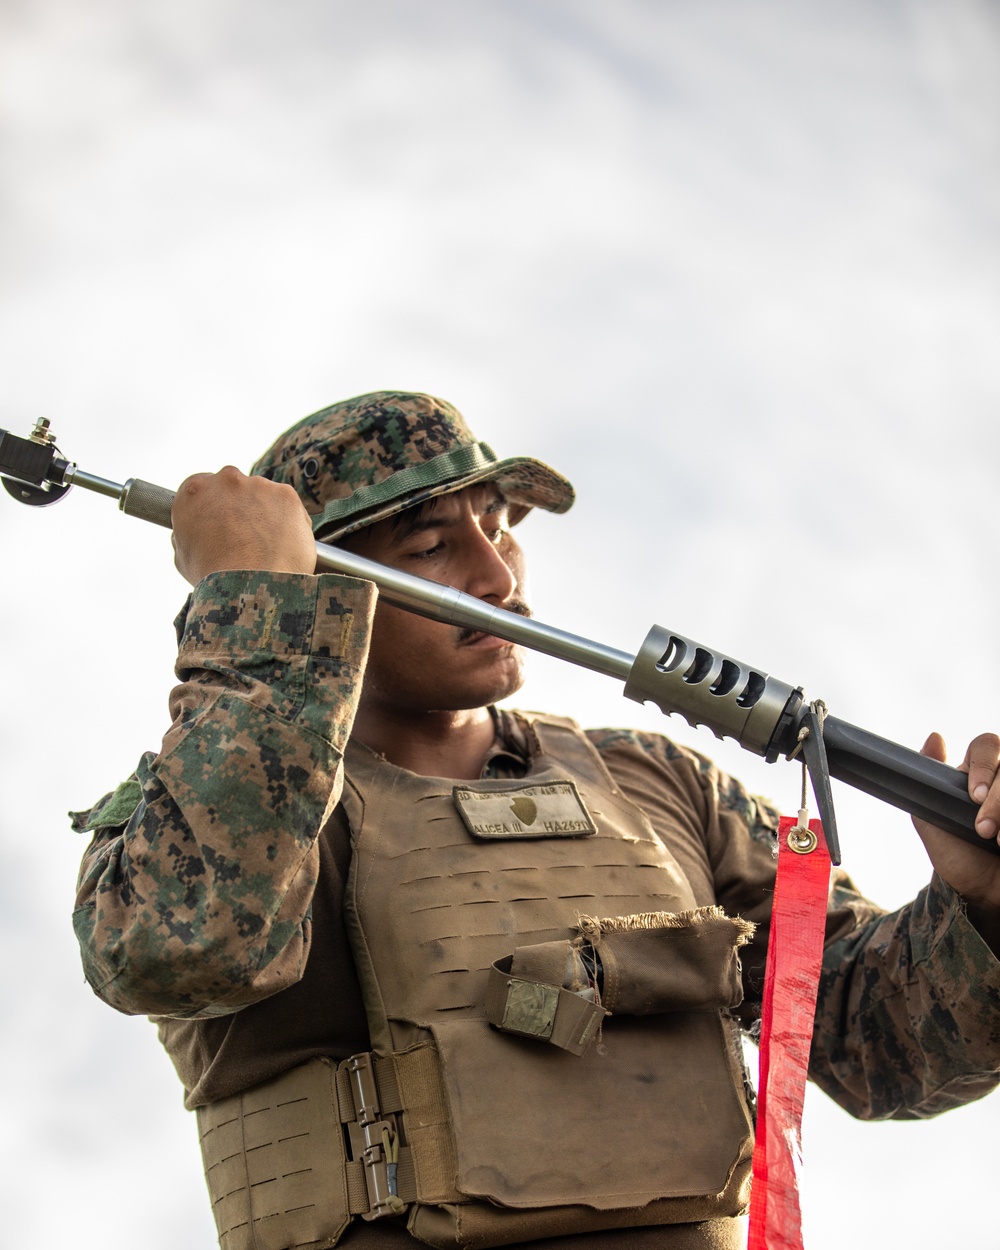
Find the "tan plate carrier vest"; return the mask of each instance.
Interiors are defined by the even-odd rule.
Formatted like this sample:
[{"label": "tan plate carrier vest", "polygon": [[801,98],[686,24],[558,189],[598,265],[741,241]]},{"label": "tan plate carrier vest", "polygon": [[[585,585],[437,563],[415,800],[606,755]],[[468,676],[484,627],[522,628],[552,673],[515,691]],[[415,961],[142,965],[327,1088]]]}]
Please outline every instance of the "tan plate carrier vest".
[{"label": "tan plate carrier vest", "polygon": [[[523,780],[462,782],[419,776],[390,765],[363,746],[349,744],[343,802],[352,831],[354,851],[345,907],[370,1027],[373,1053],[341,1062],[319,1060],[199,1111],[203,1153],[223,1250],[276,1250],[333,1247],[351,1218],[407,1213],[411,1234],[437,1247],[488,1247],[589,1230],[713,1220],[743,1213],[748,1200],[752,1128],[738,1028],[725,1011],[686,1010],[606,1018],[600,1041],[581,1054],[492,1027],[484,1013],[491,967],[517,948],[574,937],[578,916],[615,917],[690,910],[697,905],[683,873],[646,818],[618,789],[597,753],[573,721],[530,716],[541,749]],[[553,833],[524,824],[534,809],[523,800],[565,790],[574,787],[597,832],[581,836],[572,820],[552,821]],[[454,791],[519,801],[520,820],[491,822],[475,837],[461,815]]]}]

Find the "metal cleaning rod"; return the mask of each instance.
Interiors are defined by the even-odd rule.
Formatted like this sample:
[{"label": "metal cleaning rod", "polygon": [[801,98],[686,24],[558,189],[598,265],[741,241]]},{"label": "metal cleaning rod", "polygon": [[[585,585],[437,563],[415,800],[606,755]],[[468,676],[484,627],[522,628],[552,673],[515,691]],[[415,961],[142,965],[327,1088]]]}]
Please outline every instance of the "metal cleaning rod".
[{"label": "metal cleaning rod", "polygon": [[[460,627],[482,631],[623,681],[628,678],[635,656],[492,605],[449,586],[439,585],[341,549],[316,541],[317,571],[336,572],[375,582],[383,599],[408,611]],[[71,464],[64,474],[64,481],[118,500],[123,513],[172,529],[171,510],[174,492],[136,478],[121,484],[86,473]]]},{"label": "metal cleaning rod", "polygon": [[[772,761],[792,750],[801,713],[801,691],[783,681],[655,625],[636,656],[488,604],[461,591],[383,565],[340,548],[316,542],[317,570],[341,573],[375,582],[383,599],[411,612],[459,627],[478,630],[625,682],[625,695],[639,702],[655,701],[665,714],[680,714],[694,726],[707,726],[720,737],[732,736],[745,748]],[[932,820],[967,841],[1000,854],[996,841],[983,843],[973,831],[977,808],[968,797],[964,776],[956,770],[828,716],[826,731],[831,774],[897,807]],[[119,489],[119,506],[126,513],[170,528],[173,492],[140,480],[131,480]],[[73,476],[81,486],[107,493],[104,480]]]}]

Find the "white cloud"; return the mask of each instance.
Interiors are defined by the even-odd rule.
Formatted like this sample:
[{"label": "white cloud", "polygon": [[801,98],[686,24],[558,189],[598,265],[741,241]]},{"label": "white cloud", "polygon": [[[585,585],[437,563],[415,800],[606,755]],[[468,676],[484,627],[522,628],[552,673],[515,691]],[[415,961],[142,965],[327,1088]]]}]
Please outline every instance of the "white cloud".
[{"label": "white cloud", "polygon": [[[574,515],[527,522],[539,614],[553,623],[635,651],[653,618],[824,695],[837,715],[910,743],[937,722],[957,744],[990,722],[998,684],[994,495],[1000,327],[997,142],[1000,24],[990,3],[702,3],[366,3],[242,0],[48,0],[0,8],[0,346],[5,426],[23,434],[38,414],[52,418],[65,451],[93,473],[177,483],[187,472],[233,460],[246,466],[286,423],[334,398],[391,384],[452,397],[500,452],[532,451],[569,473],[582,492]],[[0,634],[8,664],[0,739],[3,799],[5,996],[15,1020],[2,1045],[8,1071],[22,1073],[7,1130],[10,1238],[23,1242],[54,1185],[69,1201],[48,1211],[52,1243],[116,1246],[210,1245],[209,1218],[193,1156],[194,1132],[147,1026],[104,1010],[80,983],[68,920],[77,843],[61,814],[111,788],[160,734],[172,662],[170,620],[184,589],[169,569],[169,540],[80,492],[52,511],[0,507],[7,599]],[[918,1249],[983,1233],[978,1206],[959,1197],[985,1178],[991,1102],[931,1125],[855,1126],[814,1098],[806,1131],[807,1213],[813,1250],[851,1234],[863,1245],[902,1236]],[[904,818],[846,792],[839,800],[848,865],[872,893],[895,906],[927,875]],[[524,700],[590,721],[661,725],[652,712],[622,703],[615,684],[539,661]],[[670,723],[664,725],[791,806],[798,776]],[[936,1199],[910,1159],[932,1157]]]}]

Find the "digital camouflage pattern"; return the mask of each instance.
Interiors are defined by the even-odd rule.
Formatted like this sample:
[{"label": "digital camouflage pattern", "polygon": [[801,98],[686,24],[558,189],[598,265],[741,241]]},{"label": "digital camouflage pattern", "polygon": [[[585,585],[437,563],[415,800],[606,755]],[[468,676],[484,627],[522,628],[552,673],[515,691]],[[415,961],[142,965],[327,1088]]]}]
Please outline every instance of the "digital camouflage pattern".
[{"label": "digital camouflage pattern", "polygon": [[[831,904],[855,913],[859,926],[826,948],[820,987],[820,1002],[828,1001],[835,981],[845,968],[857,967],[850,1012],[839,1031],[827,1020],[814,1037],[810,1073],[815,1081],[853,1115],[862,1119],[924,1119],[990,1093],[1000,1082],[1000,993],[996,958],[968,922],[960,896],[936,874],[931,885],[891,918],[863,914],[843,877],[835,883]],[[862,1066],[853,1059],[856,1049],[865,1057]]]},{"label": "digital camouflage pattern", "polygon": [[144,754],[134,777],[73,823],[96,834],[83,866],[74,920],[88,980],[107,1002],[125,1012],[222,1015],[281,988],[300,975],[308,948],[309,910],[318,872],[317,830],[338,794],[343,751],[353,723],[355,696],[365,661],[376,592],[370,583],[339,577],[223,572],[202,581],[177,623],[182,641],[176,670],[182,683],[170,695],[171,724],[158,755]]},{"label": "digital camouflage pattern", "polygon": [[[343,750],[351,728],[376,593],[368,584],[343,577],[220,573],[202,581],[180,623],[179,686],[171,696],[173,723],[157,756],[146,755],[134,777],[75,821],[94,836],[83,860],[75,922],[88,979],[98,995],[123,1012],[168,1015],[160,1030],[187,1083],[189,1106],[233,1092],[234,1072],[225,1055],[252,1051],[279,1033],[283,1002],[270,996],[290,985],[285,1001],[303,1001],[303,1018],[315,1018],[317,977],[349,956],[345,935],[333,925],[312,933],[313,909],[339,906],[331,867],[349,834],[339,805]],[[811,1076],[855,1116],[910,1118],[930,1115],[984,1094],[1000,1081],[1000,966],[971,925],[955,892],[935,878],[913,903],[889,915],[872,905],[839,873],[831,897]],[[744,949],[744,1024],[750,1028],[759,1012],[775,861],[772,851],[777,814],[704,758],[655,734],[603,729],[588,734],[617,783],[644,810],[685,871],[699,904],[716,903],[759,926],[753,943]],[[529,730],[511,713],[499,713],[497,745],[485,769],[492,776],[519,776],[533,747]],[[364,1020],[357,984],[338,984],[339,1000],[325,1003],[329,1029],[342,1017]]]},{"label": "digital camouflage pattern", "polygon": [[527,457],[499,460],[488,445],[475,439],[458,410],[447,402],[424,394],[382,391],[336,403],[301,420],[284,434],[253,467],[252,473],[293,486],[303,501],[318,539],[332,540],[433,497],[483,481],[495,481],[511,505],[511,524],[520,520],[533,505],[561,514],[570,508],[575,496],[571,484],[545,464]]}]

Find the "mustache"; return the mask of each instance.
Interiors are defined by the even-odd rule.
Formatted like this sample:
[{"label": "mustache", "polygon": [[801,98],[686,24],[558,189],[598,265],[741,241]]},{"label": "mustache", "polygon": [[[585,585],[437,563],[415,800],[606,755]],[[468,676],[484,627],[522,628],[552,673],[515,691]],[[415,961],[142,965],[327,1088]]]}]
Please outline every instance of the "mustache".
[{"label": "mustache", "polygon": [[[532,616],[531,609],[525,601],[518,599],[503,605],[503,610],[528,618]],[[486,631],[477,628],[467,627],[461,627],[458,636],[458,642],[462,643],[483,635]]]}]

